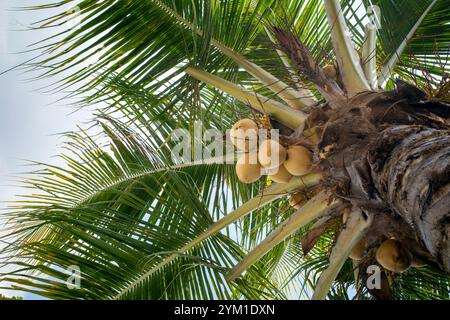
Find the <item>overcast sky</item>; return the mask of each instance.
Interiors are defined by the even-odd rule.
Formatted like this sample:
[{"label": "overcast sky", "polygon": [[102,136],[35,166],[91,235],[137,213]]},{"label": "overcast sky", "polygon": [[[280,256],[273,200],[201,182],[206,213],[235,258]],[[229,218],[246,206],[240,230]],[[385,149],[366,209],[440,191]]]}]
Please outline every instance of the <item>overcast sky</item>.
[{"label": "overcast sky", "polygon": [[[64,94],[45,94],[39,89],[51,83],[53,79],[34,81],[27,80],[31,75],[14,70],[0,76],[0,86],[1,90],[0,101],[0,201],[13,200],[15,194],[24,193],[19,189],[13,186],[12,177],[20,172],[29,171],[24,165],[26,160],[55,163],[57,161],[53,156],[58,153],[58,146],[63,141],[57,134],[63,132],[76,129],[76,125],[87,121],[90,115],[88,111],[72,113],[73,109],[68,106],[69,101],[55,102]],[[36,55],[36,53],[17,54],[25,50],[27,46],[47,36],[50,31],[15,31],[24,29],[32,23],[48,15],[50,12],[26,12],[8,11],[14,6],[40,4],[50,1],[36,0],[0,0],[0,73]],[[4,208],[5,204],[0,203],[0,208]],[[24,297],[31,298],[30,294]]]},{"label": "overcast sky", "polygon": [[[26,81],[32,74],[24,74],[16,70],[0,75],[0,86],[1,90],[0,101],[0,201],[14,200],[14,195],[23,193],[21,189],[13,186],[12,178],[20,172],[29,171],[24,160],[32,160],[46,163],[59,161],[53,157],[58,153],[58,147],[62,141],[58,133],[76,130],[76,125],[87,122],[90,118],[89,110],[75,112],[68,106],[71,101],[54,102],[61,98],[63,94],[46,94],[38,90],[57,79],[47,79],[36,81]],[[26,50],[28,45],[55,33],[55,30],[17,31],[25,29],[33,23],[51,15],[49,10],[38,12],[7,11],[14,6],[41,4],[51,2],[50,0],[0,0],[0,73],[34,57],[37,53],[18,54],[18,52]],[[28,299],[37,297],[29,294],[21,295]],[[0,292],[9,295],[13,293],[0,290]],[[0,209],[5,208],[5,204],[0,203]]]}]

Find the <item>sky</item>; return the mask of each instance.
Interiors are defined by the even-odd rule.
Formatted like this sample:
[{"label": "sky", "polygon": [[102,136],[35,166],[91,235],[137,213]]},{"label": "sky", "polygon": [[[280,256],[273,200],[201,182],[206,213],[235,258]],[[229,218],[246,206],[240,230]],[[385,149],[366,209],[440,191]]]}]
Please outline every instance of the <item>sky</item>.
[{"label": "sky", "polygon": [[[69,106],[71,101],[65,100],[57,102],[64,95],[60,93],[49,94],[40,89],[51,83],[56,79],[43,79],[36,81],[30,81],[31,74],[16,70],[12,70],[0,76],[0,208],[5,208],[6,204],[1,202],[14,199],[14,195],[25,193],[19,188],[14,186],[14,177],[21,173],[30,171],[26,161],[31,160],[47,163],[59,163],[55,157],[63,140],[59,133],[77,129],[75,125],[86,123],[90,118],[90,112],[86,110],[79,111],[74,113],[73,107]],[[42,4],[43,0],[0,0],[0,73],[13,67],[35,56],[38,53],[18,53],[27,49],[28,45],[46,37],[51,31],[40,30],[36,31],[22,31],[32,23],[48,15],[50,12],[26,12],[10,11],[14,6],[25,5]],[[12,294],[0,290],[0,293],[10,295]],[[33,298],[33,295],[25,295],[25,298]]]},{"label": "sky", "polygon": [[[55,32],[55,30],[22,31],[32,23],[49,16],[49,10],[41,12],[32,11],[28,12],[9,10],[15,6],[41,4],[48,1],[42,0],[0,0],[0,149],[0,209],[4,209],[7,205],[1,202],[13,200],[15,195],[25,193],[18,187],[14,186],[14,177],[21,173],[30,171],[30,167],[25,166],[28,160],[54,164],[60,162],[55,157],[63,140],[58,133],[76,130],[76,125],[85,123],[91,118],[90,110],[75,111],[69,105],[71,101],[65,100],[57,102],[64,95],[61,93],[45,93],[41,88],[52,83],[55,79],[41,79],[37,81],[30,81],[31,74],[17,70],[1,73],[36,56],[38,52],[24,53],[18,53],[27,50],[27,46],[40,40]],[[0,293],[7,295],[20,295],[27,299],[34,299],[38,296],[10,292],[0,289]]]}]

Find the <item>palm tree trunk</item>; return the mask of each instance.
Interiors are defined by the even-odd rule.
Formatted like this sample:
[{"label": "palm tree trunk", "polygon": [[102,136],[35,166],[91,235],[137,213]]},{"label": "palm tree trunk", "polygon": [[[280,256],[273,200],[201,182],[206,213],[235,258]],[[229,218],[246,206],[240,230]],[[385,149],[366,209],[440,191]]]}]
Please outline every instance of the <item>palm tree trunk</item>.
[{"label": "palm tree trunk", "polygon": [[369,247],[375,248],[384,239],[392,237],[402,240],[412,253],[450,273],[450,136],[449,123],[450,105],[425,98],[418,89],[407,84],[399,82],[396,90],[392,92],[368,93],[360,95],[351,100],[340,110],[320,111],[330,117],[324,126],[322,138],[318,151],[322,158],[321,163],[336,195],[350,201],[354,205],[375,215],[375,221],[369,232]]},{"label": "palm tree trunk", "polygon": [[427,127],[414,125],[400,125],[387,128],[381,132],[377,141],[372,145],[368,160],[374,185],[386,203],[410,225],[416,234],[417,238],[441,267],[450,273],[450,131],[432,129]]},{"label": "palm tree trunk", "polygon": [[323,170],[324,179],[335,195],[348,201],[354,206],[374,216],[374,221],[368,233],[366,249],[374,249],[387,238],[394,237],[401,241],[415,255],[450,273],[450,105],[427,97],[420,89],[400,80],[396,81],[396,90],[389,92],[363,92],[348,99],[332,80],[326,78],[309,51],[292,33],[274,28],[275,34],[282,49],[291,60],[295,62],[297,70],[314,82],[326,100],[325,104],[313,108],[306,122],[309,128],[318,128],[322,133],[321,140],[315,154]]}]

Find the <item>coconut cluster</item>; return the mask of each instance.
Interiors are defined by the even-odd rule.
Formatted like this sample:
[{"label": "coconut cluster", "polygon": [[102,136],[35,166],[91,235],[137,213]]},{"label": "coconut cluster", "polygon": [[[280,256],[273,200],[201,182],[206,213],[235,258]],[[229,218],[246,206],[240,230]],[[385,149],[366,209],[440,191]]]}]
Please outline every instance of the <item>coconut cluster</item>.
[{"label": "coconut cluster", "polygon": [[383,242],[378,248],[376,252],[376,257],[377,261],[381,266],[387,270],[394,272],[404,272],[410,267],[412,263],[413,257],[410,251],[399,241],[395,239],[388,239]]},{"label": "coconut cluster", "polygon": [[264,141],[258,146],[258,126],[252,119],[242,119],[235,123],[230,131],[231,142],[235,145],[237,149],[244,152],[238,159],[236,166],[236,171],[239,181],[246,183],[252,183],[258,180],[263,174],[267,174],[272,181],[279,183],[288,183],[293,176],[301,176],[306,174],[311,170],[312,164],[312,155],[311,151],[304,147],[298,145],[290,146],[286,148],[277,141],[270,139]]},{"label": "coconut cluster", "polygon": [[[385,269],[392,272],[403,272],[412,267],[418,268],[426,265],[424,261],[417,257],[414,257],[407,247],[402,244],[402,242],[393,238],[390,238],[381,243],[381,245],[376,249],[375,257],[378,263]],[[362,260],[365,255],[366,249],[366,240],[363,238],[354,246],[350,254],[350,258],[354,260]]]}]

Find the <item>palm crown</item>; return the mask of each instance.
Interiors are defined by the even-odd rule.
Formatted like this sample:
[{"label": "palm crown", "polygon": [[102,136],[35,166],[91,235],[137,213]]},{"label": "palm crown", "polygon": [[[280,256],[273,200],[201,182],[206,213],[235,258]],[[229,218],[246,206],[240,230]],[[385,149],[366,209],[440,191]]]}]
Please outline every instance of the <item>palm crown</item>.
[{"label": "palm crown", "polygon": [[[341,81],[349,93],[380,88],[393,88],[393,77],[400,77],[415,84],[432,97],[448,102],[449,9],[444,0],[398,1],[306,0],[276,1],[225,0],[221,1],[118,0],[114,1],[75,0],[29,8],[35,10],[61,7],[61,13],[38,23],[42,27],[57,26],[79,18],[80,24],[36,45],[45,54],[27,67],[41,71],[41,76],[57,76],[53,90],[71,89],[71,95],[81,96],[81,106],[99,103],[93,128],[68,133],[61,157],[66,164],[62,166],[36,164],[40,167],[25,180],[25,186],[33,190],[21,200],[17,200],[5,216],[9,232],[2,240],[8,244],[2,253],[2,260],[12,268],[0,278],[3,285],[51,298],[102,299],[255,299],[310,298],[315,289],[317,298],[341,299],[372,298],[352,260],[338,252],[346,242],[340,218],[322,218],[341,205],[322,190],[297,212],[288,206],[286,195],[295,191],[321,187],[321,173],[312,172],[279,185],[263,178],[252,184],[243,184],[237,178],[234,165],[216,158],[188,163],[174,163],[170,154],[175,143],[168,138],[175,129],[184,128],[193,133],[201,123],[201,129],[216,128],[224,132],[239,118],[249,117],[264,125],[266,112],[275,120],[292,128],[300,127],[313,105],[321,101],[328,93],[297,71],[295,64],[281,43],[283,35],[294,35],[308,49],[317,66],[336,65],[341,73]],[[433,266],[413,268],[401,274],[389,274],[390,297],[406,299],[448,298],[450,282],[446,274]],[[75,290],[67,287],[68,268],[78,266],[81,271],[81,287]],[[380,8],[375,16],[368,9]],[[356,221],[352,228],[361,229]],[[94,54],[97,61],[89,63]]]}]

